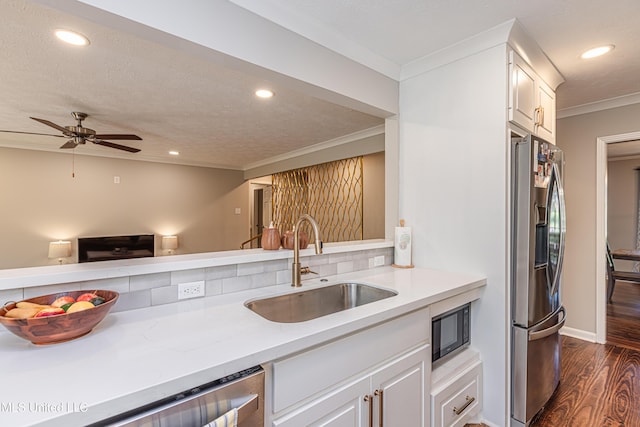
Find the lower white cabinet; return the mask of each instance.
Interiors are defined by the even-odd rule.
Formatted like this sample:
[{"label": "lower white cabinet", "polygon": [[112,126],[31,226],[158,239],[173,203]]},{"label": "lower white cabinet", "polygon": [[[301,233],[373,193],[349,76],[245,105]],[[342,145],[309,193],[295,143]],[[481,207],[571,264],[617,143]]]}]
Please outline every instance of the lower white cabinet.
[{"label": "lower white cabinet", "polygon": [[431,351],[428,343],[430,330],[430,317],[426,309],[390,321],[308,351],[267,365],[270,372],[272,394],[267,405],[272,407],[267,416],[272,427],[330,426],[335,427],[350,427],[369,426],[384,427],[407,426],[415,427],[430,426],[430,396]]},{"label": "lower white cabinet", "polygon": [[424,419],[429,420],[429,404],[428,391],[425,387],[425,378],[428,379],[428,358],[430,354],[428,345],[423,345],[346,384],[337,387],[284,416],[274,419],[272,425],[279,427],[322,426],[330,427],[381,426],[426,426]]},{"label": "lower white cabinet", "polygon": [[471,418],[479,413],[482,407],[482,364],[477,353],[468,350],[445,364],[433,370],[433,379],[431,391],[432,417],[432,427],[460,427],[469,422]]},{"label": "lower white cabinet", "polygon": [[370,388],[369,378],[362,378],[358,380],[332,390],[321,397],[285,416],[274,419],[272,425],[280,427],[299,427],[304,426],[343,427],[366,426],[367,407],[368,403],[364,401],[364,396],[368,396]]},{"label": "lower white cabinet", "polygon": [[429,417],[429,395],[425,385],[425,379],[429,378],[430,361],[430,345],[425,345],[391,362],[372,374],[371,383],[373,392],[369,395],[370,401],[369,410],[372,416],[368,425],[384,426],[388,427],[399,426],[423,426],[428,425]]}]

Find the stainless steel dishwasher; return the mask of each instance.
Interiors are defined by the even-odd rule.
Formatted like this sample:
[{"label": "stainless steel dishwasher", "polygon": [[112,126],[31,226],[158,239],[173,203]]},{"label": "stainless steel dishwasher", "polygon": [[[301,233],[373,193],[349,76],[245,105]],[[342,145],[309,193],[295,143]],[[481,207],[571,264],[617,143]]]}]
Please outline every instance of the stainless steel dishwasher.
[{"label": "stainless steel dishwasher", "polygon": [[237,426],[242,427],[262,427],[264,423],[264,371],[259,365],[172,396],[93,424],[89,427],[115,426],[140,427],[199,427],[204,426],[233,409],[237,408]]}]

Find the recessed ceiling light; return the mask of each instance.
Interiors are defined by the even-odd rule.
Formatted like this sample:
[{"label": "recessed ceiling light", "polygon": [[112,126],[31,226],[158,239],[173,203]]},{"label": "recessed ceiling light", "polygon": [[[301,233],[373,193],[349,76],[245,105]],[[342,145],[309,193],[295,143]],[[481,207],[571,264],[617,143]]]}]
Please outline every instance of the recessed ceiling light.
[{"label": "recessed ceiling light", "polygon": [[176,156],[180,154],[178,151],[169,151],[169,154],[172,155]]},{"label": "recessed ceiling light", "polygon": [[584,52],[581,56],[582,59],[588,59],[600,56],[605,54],[613,50],[615,46],[613,45],[604,45],[606,46],[601,46],[590,49]]},{"label": "recessed ceiling light", "polygon": [[255,92],[255,95],[260,98],[270,98],[274,96],[274,92],[270,90],[266,89],[260,89]]},{"label": "recessed ceiling light", "polygon": [[55,31],[55,35],[61,40],[67,43],[78,46],[85,46],[90,44],[89,39],[85,36],[79,33],[67,30],[59,30],[61,29]]}]

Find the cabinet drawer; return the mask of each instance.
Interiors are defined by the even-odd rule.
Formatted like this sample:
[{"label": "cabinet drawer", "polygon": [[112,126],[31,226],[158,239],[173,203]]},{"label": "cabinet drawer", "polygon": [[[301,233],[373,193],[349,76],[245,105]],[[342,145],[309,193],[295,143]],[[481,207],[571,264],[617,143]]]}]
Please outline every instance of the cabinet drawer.
[{"label": "cabinet drawer", "polygon": [[478,361],[467,369],[452,381],[443,387],[435,389],[431,393],[433,421],[432,425],[435,427],[453,427],[464,426],[470,417],[478,413],[482,406],[482,363]]}]

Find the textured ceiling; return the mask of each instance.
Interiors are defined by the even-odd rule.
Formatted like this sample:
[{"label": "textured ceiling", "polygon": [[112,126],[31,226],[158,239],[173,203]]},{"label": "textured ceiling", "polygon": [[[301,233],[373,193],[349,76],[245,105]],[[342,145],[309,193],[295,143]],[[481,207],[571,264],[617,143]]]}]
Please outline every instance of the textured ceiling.
[{"label": "textured ceiling", "polygon": [[624,159],[628,158],[632,156],[636,159],[640,150],[640,140],[631,140],[633,141],[628,141],[613,143],[609,143],[606,145],[607,151],[607,155],[609,159]]},{"label": "textured ceiling", "polygon": [[[58,131],[28,118],[43,118],[62,126],[76,125],[70,111],[81,111],[89,114],[83,125],[102,133],[135,133],[144,141],[114,141],[143,150],[135,155],[91,144],[76,148],[77,153],[136,158],[243,169],[247,165],[383,124],[382,119],[292,91],[260,78],[222,67],[202,59],[21,0],[1,0],[0,5],[3,24],[0,28],[2,59],[0,63],[0,129],[31,132],[54,133]],[[0,133],[0,145],[25,146],[57,150],[67,139]],[[53,30],[60,27],[71,28],[90,36],[91,46],[81,48],[65,45],[53,37]],[[276,96],[268,101],[254,97],[254,91],[262,85],[275,88]],[[178,150],[181,154],[178,160],[167,154],[169,150]]]},{"label": "textured ceiling", "polygon": [[[23,0],[0,0],[2,59],[0,63],[0,129],[48,133],[53,130],[28,118],[32,116],[47,119],[63,126],[74,124],[70,111],[82,111],[91,115],[83,124],[101,133],[136,133],[144,141],[126,143],[142,149],[134,158],[245,169],[252,164],[382,124],[382,119],[296,92],[254,75],[220,67],[212,62]],[[391,77],[398,78],[401,66],[515,17],[544,50],[566,80],[557,91],[557,106],[561,109],[640,92],[640,25],[640,1],[562,0],[344,0],[231,0],[231,1],[335,51],[352,58]],[[65,139],[0,133],[0,145],[56,150]],[[89,34],[92,44],[84,50],[63,45],[51,37],[53,29],[63,26]],[[597,60],[584,61],[577,58],[584,49],[603,43],[617,44],[613,53]],[[99,146],[80,147],[84,153],[132,158],[130,154]],[[274,87],[277,96],[267,102],[256,99],[252,91],[263,85]],[[181,151],[180,159],[168,157],[168,149]]]},{"label": "textured ceiling", "polygon": [[[562,109],[634,93],[640,92],[640,0],[617,0],[610,2],[599,0],[325,0],[262,0],[258,2],[250,0],[231,0],[236,3],[296,31],[350,56],[359,54],[352,48],[355,43],[369,52],[372,66],[382,63],[372,58],[378,57],[400,66],[439,50],[516,17],[566,79],[557,91],[557,108]],[[583,51],[594,46],[613,43],[617,48],[605,57],[586,61],[578,58]],[[366,60],[366,55],[361,52],[360,60]]]}]

